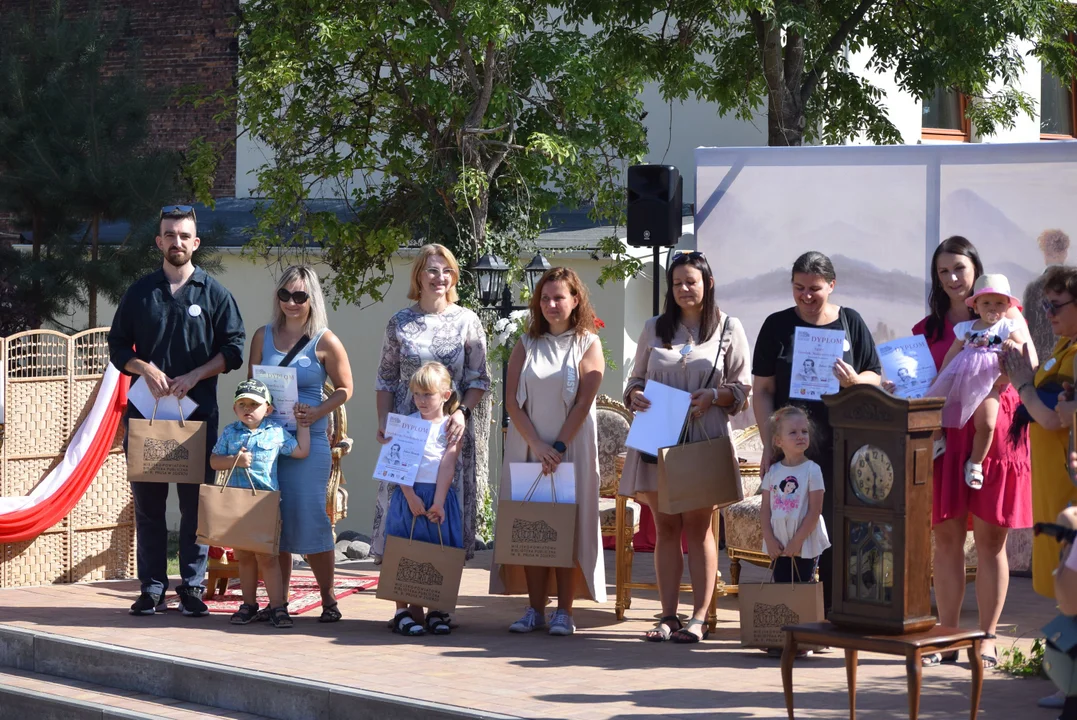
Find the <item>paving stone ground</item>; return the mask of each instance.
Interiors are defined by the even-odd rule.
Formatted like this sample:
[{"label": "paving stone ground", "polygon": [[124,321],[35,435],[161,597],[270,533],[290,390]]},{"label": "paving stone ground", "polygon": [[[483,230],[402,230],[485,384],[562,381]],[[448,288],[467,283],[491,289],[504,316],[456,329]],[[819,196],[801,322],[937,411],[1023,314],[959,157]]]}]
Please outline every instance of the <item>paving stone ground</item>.
[{"label": "paving stone ground", "polygon": [[[640,642],[639,637],[651,624],[659,608],[653,593],[638,593],[624,623],[614,620],[611,552],[606,553],[611,599],[605,606],[582,602],[576,611],[577,634],[572,638],[509,634],[505,628],[522,614],[523,597],[494,597],[487,594],[489,553],[479,553],[465,571],[456,619],[460,626],[450,637],[401,638],[385,629],[393,607],[366,591],[340,600],[343,622],[319,625],[316,610],[296,617],[295,628],[284,632],[265,625],[232,627],[224,616],[191,619],[174,612],[161,616],[134,618],[126,612],[138,589],[134,581],[0,590],[0,622],[94,641],[215,662],[529,718],[601,719],[676,718],[785,718],[778,661],[739,647],[737,598],[728,596],[719,601],[719,628],[709,641],[692,646]],[[848,718],[844,663],[840,651],[798,661],[794,673],[798,718]],[[859,718],[907,718],[906,675],[901,658],[861,653],[858,683]],[[979,718],[1053,720],[1057,712],[1036,708],[1036,699],[1054,690],[1044,679],[1016,679],[997,672],[987,672]],[[969,670],[964,657],[958,665],[924,669],[921,717],[926,719],[968,717]],[[1015,642],[1027,649],[1040,627],[1054,615],[1053,603],[1034,594],[1028,578],[1013,578],[1000,634],[1000,650]],[[653,578],[651,555],[636,555],[636,578]],[[962,624],[975,625],[974,585],[969,587]],[[338,569],[342,575],[376,572],[372,565],[352,565]],[[763,571],[748,566],[741,580],[759,580]],[[723,552],[722,573],[729,577]]]}]

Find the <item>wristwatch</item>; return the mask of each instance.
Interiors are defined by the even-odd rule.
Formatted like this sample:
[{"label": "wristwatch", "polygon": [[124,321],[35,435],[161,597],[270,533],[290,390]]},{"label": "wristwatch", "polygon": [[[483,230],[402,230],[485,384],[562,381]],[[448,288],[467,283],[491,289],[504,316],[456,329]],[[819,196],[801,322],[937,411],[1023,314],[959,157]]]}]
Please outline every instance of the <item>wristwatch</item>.
[{"label": "wristwatch", "polygon": [[562,454],[566,452],[567,448],[564,442],[560,441],[555,441],[552,445],[553,449]]},{"label": "wristwatch", "polygon": [[461,404],[458,409],[463,413],[465,417],[465,421],[469,421],[472,413],[471,408],[463,404]]}]

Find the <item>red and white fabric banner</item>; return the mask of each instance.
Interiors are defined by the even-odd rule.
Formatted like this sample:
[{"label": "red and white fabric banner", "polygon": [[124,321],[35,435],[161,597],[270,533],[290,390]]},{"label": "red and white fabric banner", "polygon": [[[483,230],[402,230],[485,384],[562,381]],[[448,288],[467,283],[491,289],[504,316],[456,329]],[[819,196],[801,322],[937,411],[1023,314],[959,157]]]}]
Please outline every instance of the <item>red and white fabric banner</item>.
[{"label": "red and white fabric banner", "polygon": [[112,446],[125,408],[129,379],[109,363],[100,384],[93,407],[70,440],[63,459],[26,497],[0,497],[0,543],[18,542],[31,539],[58,523],[78,502],[103,465]]}]

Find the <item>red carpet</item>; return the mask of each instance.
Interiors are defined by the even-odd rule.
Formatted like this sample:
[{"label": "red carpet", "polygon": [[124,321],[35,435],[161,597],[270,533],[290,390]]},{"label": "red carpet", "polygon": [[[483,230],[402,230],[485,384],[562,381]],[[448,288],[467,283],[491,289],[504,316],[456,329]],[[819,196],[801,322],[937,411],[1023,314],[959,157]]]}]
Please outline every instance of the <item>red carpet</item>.
[{"label": "red carpet", "polygon": [[[290,615],[298,615],[321,606],[321,595],[316,582],[313,576],[292,576],[290,584],[288,598],[288,610]],[[231,579],[224,595],[203,598],[212,614],[231,614],[237,611],[242,601],[242,596],[238,579]],[[338,578],[334,583],[334,597],[339,599],[358,592],[376,588],[378,581],[376,577],[362,578]],[[268,598],[263,583],[259,582],[257,597],[259,605],[264,606],[268,604]],[[174,595],[167,605],[170,610],[179,609],[179,597]]]}]

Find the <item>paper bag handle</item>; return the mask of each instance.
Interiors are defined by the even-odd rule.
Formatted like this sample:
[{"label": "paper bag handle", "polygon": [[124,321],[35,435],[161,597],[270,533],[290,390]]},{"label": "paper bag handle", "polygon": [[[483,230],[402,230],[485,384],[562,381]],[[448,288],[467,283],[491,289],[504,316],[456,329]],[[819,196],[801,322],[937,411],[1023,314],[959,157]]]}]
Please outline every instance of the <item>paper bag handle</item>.
[{"label": "paper bag handle", "polygon": [[[773,578],[776,560],[772,560],[769,566],[769,573],[766,579],[760,582],[761,587],[766,584],[774,582]],[[793,575],[788,584],[795,584],[799,579],[799,570],[795,562],[792,563],[793,569]]]},{"label": "paper bag handle", "polygon": [[[418,516],[413,515],[410,533],[409,538],[409,545],[413,540],[415,526]],[[438,531],[439,539],[439,543],[443,549],[444,547],[442,533],[440,523],[437,523],[436,526]],[[427,519],[428,522],[433,522],[428,519]]]},{"label": "paper bag handle", "polygon": [[[540,482],[545,475],[541,470],[526,494],[524,498],[523,502],[530,502]],[[556,486],[553,474],[550,474],[551,492],[553,503],[557,503],[556,492]]]},{"label": "paper bag handle", "polygon": [[[220,493],[223,493],[223,490],[227,487],[233,473],[237,466],[239,456],[238,452],[229,470],[221,487]],[[242,468],[245,472],[247,478],[251,486],[252,494],[256,494],[256,488],[248,468]]]},{"label": "paper bag handle", "polygon": [[[179,398],[174,395],[169,395],[169,397],[174,397],[179,408],[179,422],[181,427],[185,427],[185,421],[183,417],[183,409]],[[156,398],[153,412],[149,421],[149,425],[152,426],[156,415],[160,398]]]}]

